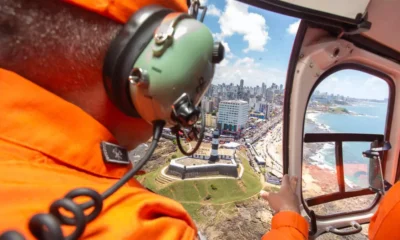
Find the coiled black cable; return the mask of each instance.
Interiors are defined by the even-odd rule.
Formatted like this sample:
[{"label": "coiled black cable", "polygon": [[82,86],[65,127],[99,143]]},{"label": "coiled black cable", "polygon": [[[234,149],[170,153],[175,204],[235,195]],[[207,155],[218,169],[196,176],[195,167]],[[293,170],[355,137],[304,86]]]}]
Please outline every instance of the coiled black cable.
[{"label": "coiled black cable", "polygon": [[[165,122],[160,120],[153,122],[153,139],[148,151],[146,153],[124,176],[102,194],[100,194],[96,191],[88,188],[78,188],[69,192],[62,198],[52,203],[49,209],[49,213],[44,214],[44,213],[34,215],[29,222],[29,229],[33,236],[41,240],[77,240],[83,233],[87,224],[92,221],[101,213],[103,205],[103,201],[113,194],[122,186],[130,180],[144,165],[150,158],[157,146],[159,139],[160,139]],[[7,231],[0,235],[0,240],[25,240],[23,235],[15,231]],[[68,225],[76,227],[73,233],[67,236],[64,236],[60,225]],[[90,200],[82,204],[78,204],[73,201],[76,197],[89,196]],[[61,208],[63,208],[73,214],[73,217],[68,217],[59,212]],[[87,215],[85,215],[84,210],[94,207],[93,210]]]},{"label": "coiled black cable", "polygon": [[[199,148],[201,144],[204,137],[205,129],[205,113],[203,108],[201,108],[201,126],[198,139],[197,138],[197,142],[195,146],[191,151],[187,151],[183,148],[179,134],[179,130],[178,130],[175,132],[177,145],[182,154],[189,156],[193,155]],[[196,131],[197,132],[198,132],[195,126],[192,126],[191,132],[192,132],[197,135]],[[184,131],[183,128],[182,131]],[[185,131],[184,134],[186,134]]]}]

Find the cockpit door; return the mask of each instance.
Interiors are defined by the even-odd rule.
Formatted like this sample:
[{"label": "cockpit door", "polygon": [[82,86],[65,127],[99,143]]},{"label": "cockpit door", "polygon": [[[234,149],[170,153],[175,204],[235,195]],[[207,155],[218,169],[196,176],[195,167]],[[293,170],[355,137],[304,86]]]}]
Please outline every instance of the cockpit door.
[{"label": "cockpit door", "polygon": [[[396,137],[390,134],[395,123],[394,103],[396,98],[396,80],[400,75],[400,65],[383,53],[378,54],[370,51],[371,47],[366,42],[360,41],[355,42],[353,38],[338,31],[310,22],[303,20],[300,25],[293,48],[285,85],[283,144],[284,173],[303,177],[297,192],[302,202],[303,210],[302,214],[307,217],[310,223],[310,240],[324,233],[339,235],[348,235],[362,232],[363,224],[368,223],[375,212],[382,197],[382,193],[377,191],[364,184],[356,187],[349,187],[349,178],[346,174],[358,165],[352,164],[347,165],[349,156],[344,148],[359,144],[364,144],[363,150],[355,151],[354,157],[362,156],[363,152],[381,146],[387,143],[397,141]],[[350,97],[336,96],[332,94],[321,98],[324,93],[318,93],[319,100],[312,99],[321,82],[329,78],[334,79],[332,75],[345,73],[353,70],[369,76],[374,80],[378,79],[386,86],[387,92],[382,98],[382,105],[385,109],[382,121],[383,125],[380,132],[373,131],[360,133],[351,129],[345,132],[325,131],[314,133],[307,132],[305,128],[307,110],[311,103],[316,103],[320,108],[325,105],[325,111],[331,111],[340,114],[355,114],[350,111],[351,107],[341,105],[352,101]],[[321,171],[326,175],[319,178],[319,183],[333,184],[338,187],[328,193],[323,193],[310,196],[305,193],[305,187],[309,180],[305,174],[304,162],[306,159],[305,146],[309,144],[320,144],[320,148],[325,143],[331,143],[331,158],[333,162],[331,173]],[[388,182],[394,183],[395,179],[398,153],[389,150],[379,154],[383,169],[381,176]],[[368,166],[376,166],[376,164],[370,164],[373,159],[364,158],[365,167],[360,170],[354,171],[354,176],[368,178],[371,170]],[[318,206],[334,206],[335,202],[340,202],[341,211],[333,212],[326,211],[326,207]],[[334,181],[328,182],[329,174],[334,174]],[[353,89],[354,92],[363,90],[362,85]],[[330,104],[320,104],[327,99],[331,99]],[[317,213],[315,209],[323,210],[325,214]],[[346,87],[341,82],[334,86]],[[365,206],[360,206],[360,202],[367,202]],[[314,164],[318,165],[318,159],[314,159]],[[312,167],[306,171],[316,170]],[[364,37],[357,35],[358,40]],[[367,76],[364,81],[368,84]],[[354,101],[363,102],[359,99]]]},{"label": "cockpit door", "polygon": [[[256,7],[302,19],[293,47],[288,69],[285,90],[283,116],[283,173],[300,177],[302,180],[297,188],[297,192],[303,207],[302,215],[309,219],[310,225],[309,238],[313,239],[325,233],[340,235],[350,235],[365,230],[364,223],[368,223],[375,212],[382,197],[380,193],[367,186],[349,190],[346,175],[346,150],[347,144],[361,144],[366,147],[357,152],[357,156],[362,155],[364,151],[390,143],[395,148],[380,153],[382,169],[372,167],[353,172],[357,176],[368,176],[370,171],[381,174],[386,182],[393,184],[400,173],[398,164],[399,154],[397,140],[400,129],[400,107],[394,108],[395,102],[399,102],[400,70],[400,34],[392,31],[398,24],[398,9],[400,2],[396,1],[360,0],[349,1],[345,0],[238,0]],[[307,133],[305,129],[306,112],[313,94],[320,83],[334,74],[349,71],[357,71],[371,76],[370,83],[378,79],[386,84],[387,92],[385,114],[381,131],[371,131],[371,133],[356,133],[351,130],[344,132]],[[306,144],[323,144],[327,142],[331,143],[332,158],[335,181],[328,184],[335,184],[338,188],[328,194],[310,197],[303,194],[303,188],[309,180],[303,176],[304,150]],[[318,214],[311,208],[343,200],[345,200],[344,211],[325,215]],[[372,198],[367,207],[360,206],[355,199],[363,196]],[[346,108],[338,107],[331,110],[349,114]],[[362,87],[355,86],[352,92],[363,91]],[[327,178],[322,177],[320,182],[325,183]],[[359,210],[352,210],[354,205]],[[377,166],[375,163],[368,166]]]}]

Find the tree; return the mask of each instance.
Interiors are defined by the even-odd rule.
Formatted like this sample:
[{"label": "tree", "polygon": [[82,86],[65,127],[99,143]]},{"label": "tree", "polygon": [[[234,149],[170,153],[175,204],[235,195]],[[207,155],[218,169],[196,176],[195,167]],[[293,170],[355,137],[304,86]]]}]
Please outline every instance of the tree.
[{"label": "tree", "polygon": [[204,199],[205,200],[210,200],[211,199],[211,195],[209,194],[208,193]]},{"label": "tree", "polygon": [[174,154],[170,157],[172,157],[172,159],[178,158],[176,157],[178,156]]}]

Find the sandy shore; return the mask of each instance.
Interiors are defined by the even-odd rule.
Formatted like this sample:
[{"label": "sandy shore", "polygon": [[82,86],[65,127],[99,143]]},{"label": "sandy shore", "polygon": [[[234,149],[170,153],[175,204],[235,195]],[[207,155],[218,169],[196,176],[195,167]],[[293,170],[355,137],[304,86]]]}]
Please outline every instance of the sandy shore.
[{"label": "sandy shore", "polygon": [[[334,166],[330,166],[326,163],[323,154],[320,152],[327,148],[333,148],[333,144],[317,143],[304,143],[303,148],[303,163],[302,184],[303,194],[307,197],[313,197],[322,195],[328,193],[338,192],[338,183],[336,169]],[[279,177],[283,176],[282,175],[282,122],[281,122],[268,132],[266,136],[260,139],[255,145],[256,150],[266,161],[266,170]],[[352,182],[348,179],[345,179],[346,185],[346,189],[359,189],[359,186],[367,187],[368,181],[367,177],[365,173],[368,172],[367,165],[354,163],[355,164],[345,164],[344,170],[346,176],[360,175],[357,182]],[[307,131],[315,133],[330,133],[329,126],[324,125],[317,122],[316,118],[319,112],[314,111],[308,113],[306,116]]]},{"label": "sandy shore", "polygon": [[[324,148],[324,143],[305,143],[303,146],[303,164],[302,185],[304,197],[313,197],[338,191],[338,183],[336,173],[336,169],[328,166],[323,161],[323,156],[318,152]],[[282,170],[282,123],[278,123],[266,136],[257,143],[256,148],[257,152],[265,158],[267,163],[267,170],[275,174],[276,173]],[[307,115],[306,122],[311,132],[329,132],[329,127],[320,124],[315,121],[318,112],[313,112]],[[362,164],[346,164],[346,171],[354,172],[361,171],[365,171],[366,166]],[[350,183],[345,187],[350,188],[355,186]]]}]

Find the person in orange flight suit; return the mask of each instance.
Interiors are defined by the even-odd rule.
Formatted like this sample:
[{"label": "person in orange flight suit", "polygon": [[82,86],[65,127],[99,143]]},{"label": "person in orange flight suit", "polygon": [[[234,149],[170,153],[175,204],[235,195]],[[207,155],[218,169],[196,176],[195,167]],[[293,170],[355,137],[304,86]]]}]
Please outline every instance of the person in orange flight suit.
[{"label": "person in orange flight suit", "polygon": [[[33,237],[28,230],[28,220],[36,213],[48,211],[49,206],[54,200],[62,197],[69,191],[78,187],[89,187],[101,193],[108,188],[127,171],[126,167],[106,164],[103,160],[99,145],[101,141],[113,142],[130,149],[147,140],[151,135],[151,126],[143,120],[128,117],[118,110],[109,100],[102,84],[102,70],[103,60],[109,44],[127,20],[137,9],[150,4],[160,4],[178,11],[187,11],[186,0],[73,0],[59,1],[37,0],[2,0],[0,7],[0,108],[1,116],[0,137],[0,233],[10,229],[19,231],[29,238]],[[148,191],[134,179],[105,201],[101,215],[86,226],[82,239],[197,239],[197,227],[183,207],[175,201]],[[261,192],[261,195],[277,213],[272,220],[272,228],[262,239],[307,239],[308,223],[299,213],[299,203],[294,191],[297,179],[284,176],[280,192],[274,193]],[[387,216],[393,217],[389,203],[384,209],[382,205],[372,221],[379,226]],[[381,236],[385,230],[376,230],[373,236]],[[74,227],[62,227],[67,235]]]},{"label": "person in orange flight suit", "polygon": [[[282,231],[275,231],[273,230],[264,235],[263,240],[272,239],[308,239],[308,226],[305,221],[300,215],[299,200],[295,192],[297,184],[297,178],[295,177],[290,178],[286,175],[283,177],[281,189],[278,193],[268,193],[264,191],[261,191],[261,197],[269,202],[271,208],[279,213],[272,218],[272,229],[276,229],[278,228]],[[388,190],[379,205],[378,209],[370,221],[368,235],[370,239],[379,240],[400,239],[400,229],[398,224],[400,213],[400,182],[398,182]],[[286,214],[279,216],[280,214],[286,212]]]}]

